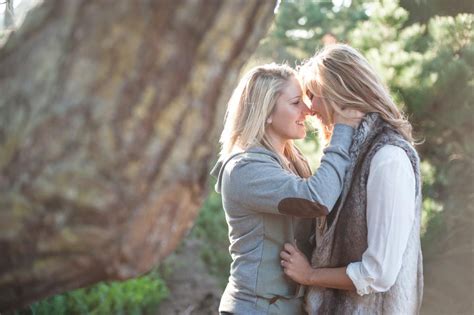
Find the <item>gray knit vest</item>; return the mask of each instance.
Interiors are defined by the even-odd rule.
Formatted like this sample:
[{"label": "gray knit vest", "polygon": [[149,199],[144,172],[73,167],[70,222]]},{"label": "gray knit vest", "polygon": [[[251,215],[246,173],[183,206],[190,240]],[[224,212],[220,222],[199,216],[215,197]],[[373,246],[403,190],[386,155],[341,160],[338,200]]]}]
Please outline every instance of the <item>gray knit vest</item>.
[{"label": "gray knit vest", "polygon": [[416,206],[415,221],[403,257],[401,270],[395,283],[387,292],[371,294],[360,296],[355,292],[351,291],[313,287],[308,290],[306,297],[306,308],[309,314],[417,314],[421,305],[423,286],[422,259],[420,240],[421,202],[421,182],[418,156],[411,144],[407,141],[377,114],[371,113],[364,118],[356,132],[350,151],[351,165],[348,171],[340,199],[327,218],[318,219],[316,226],[316,245],[312,255],[312,266],[316,268],[321,267],[343,267],[352,262],[361,261],[362,255],[367,248],[367,225],[366,216],[367,194],[366,188],[371,161],[376,152],[385,145],[394,145],[404,149],[411,162],[414,170],[416,182]]}]

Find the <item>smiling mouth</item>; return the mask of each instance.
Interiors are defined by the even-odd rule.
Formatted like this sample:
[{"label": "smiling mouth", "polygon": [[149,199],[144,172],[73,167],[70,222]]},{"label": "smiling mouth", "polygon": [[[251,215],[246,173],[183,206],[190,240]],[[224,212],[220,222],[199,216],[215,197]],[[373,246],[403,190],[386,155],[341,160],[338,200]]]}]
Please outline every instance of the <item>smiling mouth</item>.
[{"label": "smiling mouth", "polygon": [[296,121],[296,124],[300,126],[304,126],[304,122],[302,121]]}]

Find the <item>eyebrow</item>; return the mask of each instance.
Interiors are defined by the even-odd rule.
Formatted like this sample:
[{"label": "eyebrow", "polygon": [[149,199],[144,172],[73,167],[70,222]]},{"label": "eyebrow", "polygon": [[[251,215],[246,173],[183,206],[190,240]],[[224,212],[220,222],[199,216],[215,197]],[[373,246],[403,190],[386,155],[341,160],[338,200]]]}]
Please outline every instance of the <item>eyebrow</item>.
[{"label": "eyebrow", "polygon": [[298,95],[293,97],[292,97],[288,99],[289,101],[293,100],[297,98],[301,98],[301,94]]}]

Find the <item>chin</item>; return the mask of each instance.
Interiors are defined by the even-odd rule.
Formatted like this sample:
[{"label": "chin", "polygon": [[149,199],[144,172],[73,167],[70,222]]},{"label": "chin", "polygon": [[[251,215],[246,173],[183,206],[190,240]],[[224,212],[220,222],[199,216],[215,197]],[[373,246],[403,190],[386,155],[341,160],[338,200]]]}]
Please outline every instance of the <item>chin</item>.
[{"label": "chin", "polygon": [[304,139],[306,136],[306,132],[303,133],[298,135],[299,136],[295,138],[297,139]]}]

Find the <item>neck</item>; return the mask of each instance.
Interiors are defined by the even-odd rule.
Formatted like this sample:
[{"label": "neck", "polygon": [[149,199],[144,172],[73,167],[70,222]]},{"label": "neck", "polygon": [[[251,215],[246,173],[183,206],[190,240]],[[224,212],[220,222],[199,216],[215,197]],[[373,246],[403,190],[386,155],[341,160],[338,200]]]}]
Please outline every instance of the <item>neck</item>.
[{"label": "neck", "polygon": [[288,141],[283,139],[277,135],[273,134],[272,132],[268,132],[267,135],[269,141],[278,154],[279,154],[284,157],[284,149],[287,142]]}]

